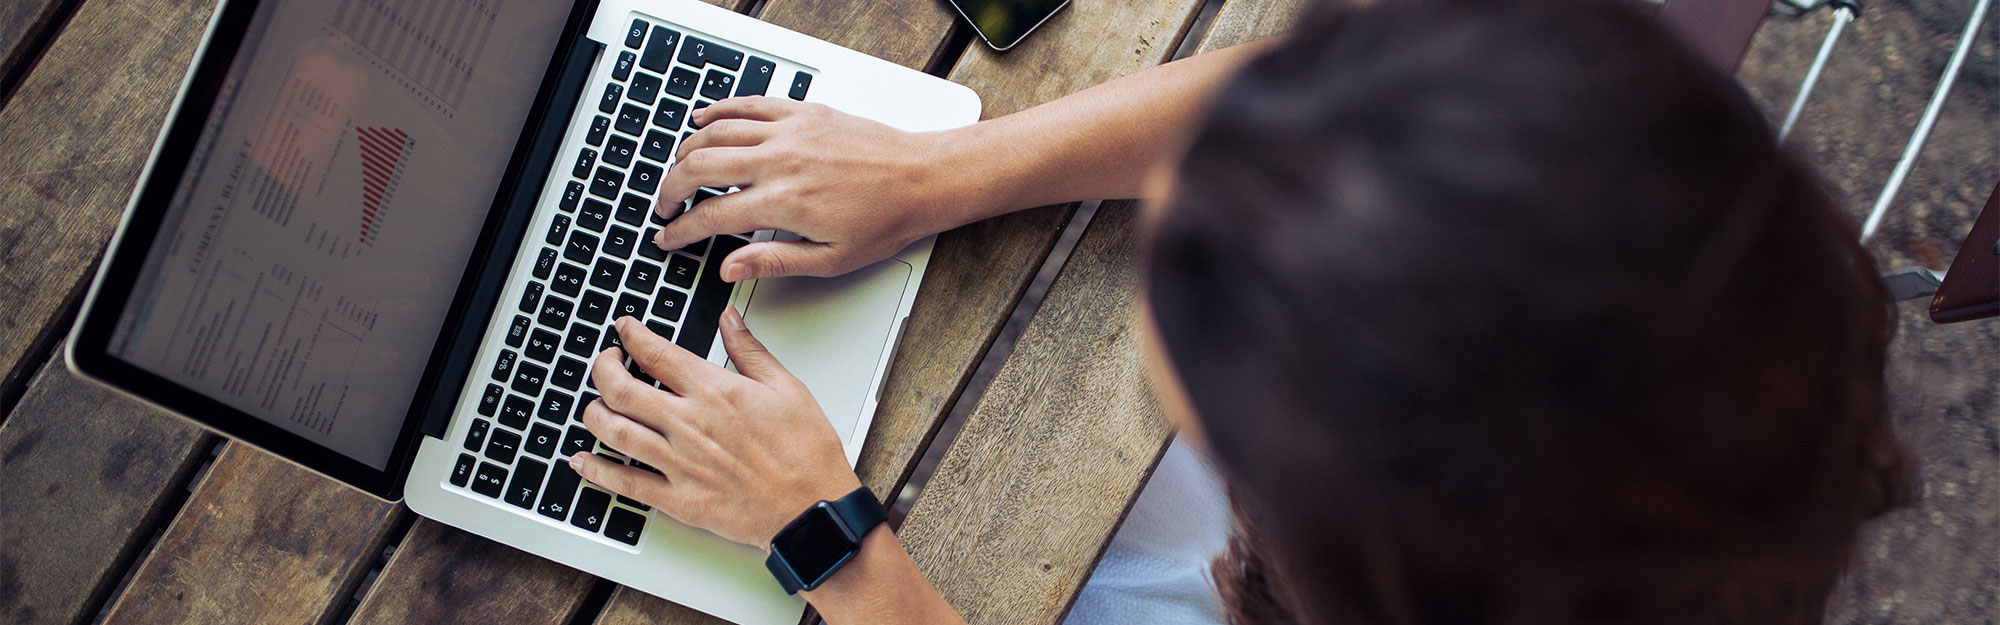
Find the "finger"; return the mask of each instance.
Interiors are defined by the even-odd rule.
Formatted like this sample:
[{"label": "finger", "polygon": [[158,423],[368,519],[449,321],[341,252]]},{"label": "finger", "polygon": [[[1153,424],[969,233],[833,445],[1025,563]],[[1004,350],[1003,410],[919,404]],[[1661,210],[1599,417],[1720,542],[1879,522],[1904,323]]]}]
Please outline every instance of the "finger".
[{"label": "finger", "polygon": [[729,119],[725,118],[706,125],[682,142],[674,155],[677,162],[696,150],[712,147],[743,147],[759,145],[767,140],[775,134],[775,125],[769,122],[740,119]]},{"label": "finger", "polygon": [[735,282],[743,280],[804,275],[825,277],[841,273],[835,265],[837,260],[836,250],[829,244],[804,240],[790,241],[769,241],[753,243],[737,250],[724,259],[719,275],[725,282]]},{"label": "finger", "polygon": [[716,120],[736,118],[763,121],[777,121],[796,113],[806,106],[804,103],[784,98],[772,98],[761,96],[740,96],[723,99],[695,112],[692,117],[699,123],[706,125]]},{"label": "finger", "polygon": [[626,350],[645,372],[685,396],[716,385],[718,374],[726,373],[723,369],[656,334],[639,322],[629,317],[620,317],[615,324]]},{"label": "finger", "polygon": [[732,193],[707,199],[666,225],[655,239],[655,244],[665,250],[675,250],[719,234],[733,234],[780,228],[786,220],[777,213],[777,205],[769,200],[769,193],[753,187]]},{"label": "finger", "polygon": [[704,186],[720,189],[747,186],[755,180],[760,163],[756,148],[725,146],[689,152],[675,163],[661,180],[654,207],[655,213],[671,219],[670,210],[678,210],[677,205],[693,195],[696,190]]},{"label": "finger", "polygon": [[747,328],[739,311],[732,305],[724,311],[719,323],[722,341],[726,351],[739,373],[760,383],[771,385],[779,383],[790,384],[794,379],[784,367]]},{"label": "finger", "polygon": [[571,468],[588,481],[619,494],[656,506],[668,501],[671,489],[670,482],[666,478],[604,458],[588,452],[579,452],[567,458]]},{"label": "finger", "polygon": [[591,434],[607,445],[655,466],[665,465],[673,455],[669,438],[660,431],[626,414],[614,411],[600,399],[587,405],[582,416],[583,423]]},{"label": "finger", "polygon": [[630,412],[641,407],[667,401],[674,398],[673,394],[659,389],[634,377],[627,371],[624,361],[626,353],[622,348],[614,347],[600,352],[594,359],[591,377],[603,399],[613,411]]}]

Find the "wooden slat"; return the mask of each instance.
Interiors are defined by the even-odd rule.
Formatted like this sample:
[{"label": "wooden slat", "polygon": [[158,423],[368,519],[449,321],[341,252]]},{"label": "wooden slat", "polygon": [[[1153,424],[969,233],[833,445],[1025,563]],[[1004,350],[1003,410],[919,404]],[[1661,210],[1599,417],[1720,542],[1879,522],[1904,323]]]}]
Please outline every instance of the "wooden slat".
[{"label": "wooden slat", "polygon": [[420,519],[383,571],[373,591],[349,622],[356,625],[421,623],[439,625],[501,623],[520,624],[565,623],[574,617],[595,580],[593,576],[427,519]]},{"label": "wooden slat", "polygon": [[215,439],[195,427],[70,374],[59,360],[46,363],[10,419],[0,427],[0,485],[6,485],[0,502],[0,623],[87,623],[157,525],[157,517],[177,498]]},{"label": "wooden slat", "polygon": [[225,447],[178,516],[140,566],[106,618],[106,624],[157,624],[161,623],[250,624],[317,623],[329,617],[379,554],[394,517],[403,511],[352,489],[315,487],[333,482],[247,446],[233,443]]},{"label": "wooden slat", "polygon": [[25,71],[54,35],[66,13],[74,8],[78,0],[15,0],[0,5],[0,98],[4,98],[5,90],[20,71]]},{"label": "wooden slat", "polygon": [[[926,487],[900,533],[931,580],[971,623],[1055,623],[1064,615],[1171,436],[1147,387],[1132,324],[1137,295],[1136,204],[1122,201],[1104,204],[1059,274],[1042,305]],[[1234,0],[1224,5],[1198,49],[1208,51],[1276,35],[1304,8],[1304,0]]]},{"label": "wooden slat", "polygon": [[214,3],[161,0],[93,0],[83,5],[0,116],[0,229],[0,302],[7,302],[8,314],[0,317],[0,389],[16,388],[39,362],[38,346],[46,347],[63,329],[51,325],[74,300],[115,223],[161,124]]}]

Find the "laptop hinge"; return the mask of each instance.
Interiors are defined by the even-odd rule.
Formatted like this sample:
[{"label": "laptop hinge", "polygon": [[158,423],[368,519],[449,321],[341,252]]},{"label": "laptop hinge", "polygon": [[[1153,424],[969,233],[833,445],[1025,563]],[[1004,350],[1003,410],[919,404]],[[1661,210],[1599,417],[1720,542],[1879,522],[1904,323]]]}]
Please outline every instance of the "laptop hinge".
[{"label": "laptop hinge", "polygon": [[460,293],[464,306],[446,327],[431,370],[435,376],[418,395],[426,402],[417,429],[425,435],[443,439],[463,386],[474,373],[468,370],[476,359],[478,345],[487,326],[485,317],[493,310],[504,286],[507,274],[559,152],[564,136],[588,82],[595,62],[605,46],[601,43],[578,35],[553,84],[548,107],[528,139],[526,155],[512,181],[501,189],[502,199],[495,201],[503,220],[491,240],[474,254],[468,276],[469,292]]}]

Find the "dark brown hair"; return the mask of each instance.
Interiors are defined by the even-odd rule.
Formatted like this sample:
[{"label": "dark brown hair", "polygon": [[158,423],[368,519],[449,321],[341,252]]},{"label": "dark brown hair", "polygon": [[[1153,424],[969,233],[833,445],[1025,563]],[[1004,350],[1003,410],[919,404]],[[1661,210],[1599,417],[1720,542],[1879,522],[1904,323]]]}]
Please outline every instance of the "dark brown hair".
[{"label": "dark brown hair", "polygon": [[1181,163],[1173,202],[1151,226],[1146,293],[1169,355],[1191,398],[1247,529],[1214,573],[1237,623],[1415,624],[1424,623],[1816,623],[1864,520],[1890,507],[1901,493],[1900,453],[1885,418],[1884,359],[1892,312],[1869,255],[1806,166],[1776,148],[1768,125],[1730,78],[1705,66],[1629,3],[1580,1],[1411,2],[1347,11],[1323,5],[1229,84]]}]

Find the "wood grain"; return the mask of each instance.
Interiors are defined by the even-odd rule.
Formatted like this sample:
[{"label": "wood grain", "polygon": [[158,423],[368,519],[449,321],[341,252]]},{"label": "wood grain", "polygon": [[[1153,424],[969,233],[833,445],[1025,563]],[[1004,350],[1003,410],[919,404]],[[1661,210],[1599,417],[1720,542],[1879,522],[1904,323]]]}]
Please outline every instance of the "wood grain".
[{"label": "wood grain", "polygon": [[391,524],[402,509],[348,488],[314,488],[330,481],[248,446],[230,443],[198,484],[192,497],[142,563],[104,621],[110,624],[157,624],[162,623],[247,624],[319,623],[331,615],[382,551]]},{"label": "wood grain", "polygon": [[0,507],[0,623],[87,623],[158,525],[159,516],[175,502],[215,439],[200,429],[71,374],[59,360],[45,363],[11,418],[0,427],[0,484],[6,485]]},{"label": "wood grain", "polygon": [[[929,578],[971,623],[1054,623],[1061,620],[1171,437],[1148,388],[1131,321],[1137,305],[1136,202],[1104,203],[1058,275],[1042,305],[926,487],[900,532]],[[1289,26],[1304,5],[1303,0],[1234,0],[1224,5],[1198,49],[1208,51],[1276,35]]]},{"label": "wood grain", "polygon": [[37,58],[60,26],[63,16],[74,7],[79,0],[15,0],[0,5],[0,98],[4,98],[8,83]]},{"label": "wood grain", "polygon": [[349,622],[357,625],[421,623],[441,625],[458,623],[565,624],[576,615],[596,577],[428,519],[420,519],[376,581],[376,591],[370,592]]},{"label": "wood grain", "polygon": [[53,323],[73,304],[115,224],[160,127],[214,3],[197,0],[93,0],[83,5],[0,115],[0,299],[8,303],[8,314],[0,317],[0,389],[14,388],[24,380],[64,329]]}]

